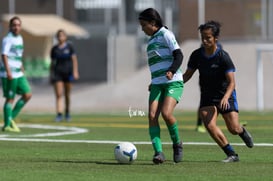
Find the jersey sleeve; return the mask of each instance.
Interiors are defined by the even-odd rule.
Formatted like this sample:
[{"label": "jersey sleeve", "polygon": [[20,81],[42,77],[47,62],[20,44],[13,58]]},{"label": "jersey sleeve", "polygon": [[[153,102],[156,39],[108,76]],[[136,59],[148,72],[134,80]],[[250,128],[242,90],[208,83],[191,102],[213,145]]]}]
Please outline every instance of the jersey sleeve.
[{"label": "jersey sleeve", "polygon": [[169,31],[168,31],[164,34],[164,38],[171,52],[172,52],[177,49],[180,49],[179,45],[175,38],[174,34]]},{"label": "jersey sleeve", "polygon": [[52,62],[55,58],[55,56],[54,51],[55,47],[52,47],[50,52],[50,56],[52,60]]},{"label": "jersey sleeve", "polygon": [[4,38],[2,42],[2,55],[8,55],[9,52],[12,44],[11,43],[9,40],[9,38]]},{"label": "jersey sleeve", "polygon": [[70,54],[71,56],[76,54],[75,51],[75,50],[72,44],[70,43],[68,43],[69,48],[70,50]]},{"label": "jersey sleeve", "polygon": [[223,52],[222,59],[223,57],[224,69],[225,73],[231,72],[235,72],[236,69],[229,55],[227,54],[229,53]]},{"label": "jersey sleeve", "polygon": [[190,56],[187,66],[188,69],[191,69],[196,70],[198,67],[198,59],[196,55],[196,51],[194,52],[190,55]]}]

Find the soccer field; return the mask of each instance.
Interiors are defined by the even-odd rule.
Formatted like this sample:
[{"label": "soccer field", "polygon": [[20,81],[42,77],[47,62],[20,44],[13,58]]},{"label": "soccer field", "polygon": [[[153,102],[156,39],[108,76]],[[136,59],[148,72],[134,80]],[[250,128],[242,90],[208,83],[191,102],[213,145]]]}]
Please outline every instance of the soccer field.
[{"label": "soccer field", "polygon": [[[73,116],[73,120],[68,123],[64,122],[58,123],[53,122],[54,115],[36,115],[22,114],[18,123],[22,131],[21,133],[11,133],[1,132],[0,137],[0,181],[46,181],[50,180],[59,181],[63,180],[67,181],[98,180],[124,181],[145,180],[185,180],[189,181],[194,180],[238,180],[242,181],[259,180],[273,180],[273,113],[258,113],[244,112],[240,113],[241,122],[247,122],[247,127],[254,139],[255,144],[254,148],[250,149],[246,147],[238,136],[234,136],[228,133],[224,125],[223,120],[219,117],[219,124],[226,134],[231,143],[240,156],[240,162],[236,163],[221,163],[220,161],[225,158],[223,151],[217,146],[207,133],[195,133],[196,113],[177,113],[175,114],[179,121],[180,135],[184,143],[184,159],[182,163],[176,164],[172,163],[172,148],[166,127],[161,119],[162,127],[161,137],[164,143],[163,147],[167,162],[161,165],[153,165],[151,160],[153,155],[153,151],[149,139],[146,117],[134,117],[130,118],[127,114],[79,114]],[[131,165],[119,165],[114,159],[114,151],[115,145],[120,141],[129,141],[135,143],[138,150],[138,159]]]}]

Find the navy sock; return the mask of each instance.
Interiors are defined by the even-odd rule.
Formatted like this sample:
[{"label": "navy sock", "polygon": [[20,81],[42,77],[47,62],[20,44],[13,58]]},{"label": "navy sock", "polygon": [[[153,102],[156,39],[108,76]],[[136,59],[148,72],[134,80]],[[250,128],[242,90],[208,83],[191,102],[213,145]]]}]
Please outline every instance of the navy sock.
[{"label": "navy sock", "polygon": [[230,144],[225,145],[227,146],[222,147],[223,150],[227,156],[229,156],[236,155],[236,154],[233,148]]}]

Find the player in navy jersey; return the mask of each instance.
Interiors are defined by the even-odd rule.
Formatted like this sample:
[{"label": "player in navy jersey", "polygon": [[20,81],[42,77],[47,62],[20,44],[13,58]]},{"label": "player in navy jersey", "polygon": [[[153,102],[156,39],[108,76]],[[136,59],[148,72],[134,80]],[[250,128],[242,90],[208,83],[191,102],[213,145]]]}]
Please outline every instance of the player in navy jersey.
[{"label": "player in navy jersey", "polygon": [[51,56],[50,77],[52,84],[53,82],[56,99],[56,110],[57,114],[55,120],[55,121],[60,122],[63,118],[62,97],[64,92],[65,98],[65,118],[68,122],[70,119],[70,94],[72,85],[72,81],[79,79],[78,66],[77,58],[73,46],[67,42],[67,38],[66,34],[64,30],[59,30],[56,35],[58,40],[58,44],[54,46],[51,50]]},{"label": "player in navy jersey", "polygon": [[222,149],[226,153],[227,157],[223,162],[234,162],[239,161],[239,156],[234,150],[221,130],[217,125],[217,115],[220,113],[224,119],[228,129],[232,134],[240,136],[249,148],[253,147],[253,141],[251,136],[244,127],[239,124],[238,107],[235,88],[235,67],[227,52],[217,46],[217,43],[220,32],[220,23],[213,21],[208,21],[208,22],[199,26],[199,29],[201,36],[203,46],[195,50],[190,56],[187,69],[183,76],[184,82],[187,82],[192,76],[197,69],[199,72],[199,85],[200,83],[201,96],[199,112],[201,118],[206,128],[211,136]]}]

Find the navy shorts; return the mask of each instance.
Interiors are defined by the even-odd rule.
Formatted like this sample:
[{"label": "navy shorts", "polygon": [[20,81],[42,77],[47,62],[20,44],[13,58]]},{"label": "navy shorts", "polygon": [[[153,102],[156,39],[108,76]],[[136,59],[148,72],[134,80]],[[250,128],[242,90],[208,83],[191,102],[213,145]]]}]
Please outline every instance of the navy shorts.
[{"label": "navy shorts", "polygon": [[71,82],[75,79],[74,78],[72,73],[58,72],[54,72],[53,75],[52,80],[51,80],[53,83],[61,81],[64,82]]},{"label": "navy shorts", "polygon": [[213,96],[207,95],[201,95],[200,106],[200,108],[208,106],[216,106],[218,112],[222,114],[223,114],[235,111],[235,112],[239,112],[237,99],[236,95],[236,91],[234,90],[230,98],[228,99],[229,105],[228,109],[225,110],[221,109],[220,104],[220,102],[222,98],[217,98]]}]

